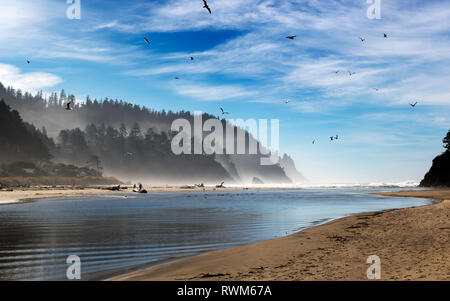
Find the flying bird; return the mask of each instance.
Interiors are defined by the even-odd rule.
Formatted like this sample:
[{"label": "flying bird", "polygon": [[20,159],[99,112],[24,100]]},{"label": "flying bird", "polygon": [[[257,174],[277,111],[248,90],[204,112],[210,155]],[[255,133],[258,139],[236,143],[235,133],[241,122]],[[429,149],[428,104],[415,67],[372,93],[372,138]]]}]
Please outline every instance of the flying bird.
[{"label": "flying bird", "polygon": [[146,37],[144,38],[145,42],[147,42],[150,46],[150,42]]},{"label": "flying bird", "polygon": [[331,135],[330,140],[333,141],[334,139],[333,135],[332,137]]},{"label": "flying bird", "polygon": [[297,37],[295,36],[288,36],[285,38],[293,40]]},{"label": "flying bird", "polygon": [[314,139],[312,142],[312,144],[315,144],[316,140]]},{"label": "flying bird", "polygon": [[410,103],[410,106],[414,108],[418,103],[417,100],[414,104]]},{"label": "flying bird", "polygon": [[372,90],[379,91],[379,88],[372,88],[374,89]]},{"label": "flying bird", "polygon": [[290,101],[291,100],[285,100],[285,104],[288,104]]},{"label": "flying bird", "polygon": [[30,61],[28,60],[26,60],[29,65],[30,63]]},{"label": "flying bird", "polygon": [[336,135],[335,140],[338,140],[338,135]]},{"label": "flying bird", "polygon": [[229,112],[225,112],[222,107],[220,109],[222,113],[222,115],[229,114]]},{"label": "flying bird", "polygon": [[190,59],[192,62],[194,59],[194,57],[191,56]]},{"label": "flying bird", "polygon": [[359,38],[361,41],[362,42],[366,41],[365,40],[365,38],[359,37]]},{"label": "flying bird", "polygon": [[348,71],[349,75],[351,76],[357,73],[355,72]]},{"label": "flying bird", "polygon": [[208,5],[206,1],[207,0],[203,0],[204,5],[203,8],[207,9],[210,15],[212,13],[211,10]]},{"label": "flying bird", "polygon": [[385,32],[384,34],[384,38],[387,38],[387,34]]},{"label": "flying bird", "polygon": [[339,70],[333,71],[336,73],[337,74],[341,71]]},{"label": "flying bird", "polygon": [[179,77],[174,77],[174,80],[179,80]]}]

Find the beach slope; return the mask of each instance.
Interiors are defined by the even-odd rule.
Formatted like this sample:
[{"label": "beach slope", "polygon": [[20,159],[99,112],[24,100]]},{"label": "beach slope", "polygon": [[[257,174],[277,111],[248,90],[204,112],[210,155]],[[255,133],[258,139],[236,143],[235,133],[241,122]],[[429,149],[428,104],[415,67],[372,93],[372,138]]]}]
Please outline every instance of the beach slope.
[{"label": "beach slope", "polygon": [[433,190],[389,193],[383,194],[393,196],[434,198],[439,202],[432,205],[419,207],[359,214],[330,222],[283,238],[211,252],[151,267],[144,270],[113,278],[113,280],[265,280],[367,280],[366,271],[369,266],[366,262],[369,255],[378,255],[381,260],[381,280],[450,280],[450,190]]}]

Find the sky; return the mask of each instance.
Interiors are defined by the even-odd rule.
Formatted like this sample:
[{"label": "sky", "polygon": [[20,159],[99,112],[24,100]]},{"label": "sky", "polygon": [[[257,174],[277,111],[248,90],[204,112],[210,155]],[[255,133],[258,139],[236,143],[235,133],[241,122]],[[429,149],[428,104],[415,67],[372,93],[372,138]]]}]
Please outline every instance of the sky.
[{"label": "sky", "polygon": [[[221,106],[235,119],[279,119],[280,152],[290,154],[301,172],[313,182],[334,183],[352,183],[420,181],[428,170],[434,157],[443,151],[442,139],[450,128],[450,1],[380,0],[380,19],[369,18],[367,12],[373,0],[330,1],[326,0],[208,0],[212,15],[203,8],[202,0],[168,0],[138,1],[80,0],[81,19],[69,19],[66,12],[70,5],[66,0],[0,0],[0,83],[34,93],[41,90],[48,93],[64,89],[82,102],[88,94],[91,98],[117,98],[154,109],[198,111],[219,115]],[[329,141],[332,135],[339,135],[339,141]],[[149,46],[144,40],[145,36],[151,41]],[[417,101],[415,109],[408,105]],[[285,38],[292,35],[297,37],[293,40]]]}]

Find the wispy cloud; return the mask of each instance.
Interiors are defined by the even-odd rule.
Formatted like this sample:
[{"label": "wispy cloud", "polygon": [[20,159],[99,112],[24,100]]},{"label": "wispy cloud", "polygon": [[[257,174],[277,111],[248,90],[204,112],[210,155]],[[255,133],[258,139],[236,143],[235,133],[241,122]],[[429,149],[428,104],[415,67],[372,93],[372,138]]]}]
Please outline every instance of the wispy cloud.
[{"label": "wispy cloud", "polygon": [[[421,4],[420,8],[403,0],[393,3],[383,2],[383,20],[369,20],[366,16],[367,4],[363,1],[297,1],[281,2],[248,0],[244,6],[238,1],[212,1],[213,18],[200,9],[195,9],[191,1],[169,1],[163,4],[149,4],[146,11],[149,17],[144,20],[138,19],[142,30],[166,32],[192,30],[231,29],[241,30],[248,33],[197,55],[205,57],[205,62],[190,66],[165,60],[163,67],[131,71],[130,75],[152,75],[181,72],[188,74],[221,74],[234,78],[261,80],[259,90],[271,93],[275,82],[282,90],[316,89],[318,97],[344,98],[350,96],[366,100],[370,99],[378,104],[399,105],[414,96],[423,98],[426,105],[443,104],[448,94],[440,83],[447,72],[440,67],[450,60],[450,42],[448,38],[450,27],[447,21],[450,14],[450,4],[433,1]],[[408,80],[420,82],[421,86],[398,87],[399,82]],[[287,41],[284,36],[295,33],[298,37],[295,41]],[[369,94],[373,87],[383,88],[383,93]],[[355,76],[346,76],[348,70],[356,72]],[[337,69],[341,70],[338,76],[332,72]],[[364,43],[359,40],[360,35],[366,39]],[[383,33],[388,33],[388,39],[383,37]]]},{"label": "wispy cloud", "polygon": [[129,31],[134,30],[137,28],[133,25],[125,24],[120,23],[118,20],[116,20],[106,23],[103,23],[99,25],[94,26],[92,30],[94,31],[107,29],[111,29],[121,31]]},{"label": "wispy cloud", "polygon": [[[340,102],[347,104],[362,100],[390,106],[402,104],[409,99],[419,97],[428,105],[448,103],[449,91],[442,85],[448,77],[447,71],[442,67],[448,65],[450,57],[449,25],[447,21],[450,16],[450,4],[439,1],[417,2],[398,1],[394,2],[382,1],[383,20],[369,20],[366,16],[367,4],[363,1],[328,1],[306,0],[279,1],[267,0],[248,0],[243,6],[240,0],[211,0],[210,5],[214,12],[210,16],[202,7],[201,1],[177,0],[150,2],[133,2],[126,6],[111,5],[112,9],[107,12],[93,9],[86,12],[86,18],[77,25],[60,26],[64,23],[66,5],[52,0],[40,0],[32,2],[21,0],[8,3],[0,13],[0,29],[7,34],[0,37],[0,53],[6,56],[12,55],[10,49],[21,49],[22,55],[59,59],[71,59],[115,65],[138,66],[140,60],[151,60],[151,66],[132,68],[121,73],[130,76],[191,75],[209,85],[213,84],[208,79],[212,73],[223,77],[222,87],[228,85],[227,79],[246,81],[258,81],[258,85],[241,85],[244,92],[235,95],[259,95],[261,99],[275,98],[275,94],[283,90],[283,95],[297,94],[304,101],[311,100],[312,104],[300,106],[313,108],[319,102],[315,99],[302,96],[303,91],[314,92],[318,99],[333,99],[333,103]],[[234,29],[243,33],[208,50],[195,52],[197,59],[194,65],[179,61],[181,57],[189,57],[191,53],[169,52],[163,53],[144,52],[138,46],[110,40],[103,34],[105,30],[127,34],[142,34],[150,32],[177,32]],[[381,87],[384,93],[369,93],[373,87]],[[295,41],[285,39],[286,35],[298,35]],[[345,76],[348,70],[356,72],[355,76]],[[363,44],[359,39],[359,35],[367,39]],[[36,46],[31,49],[25,47],[31,43]],[[342,70],[337,75],[332,72],[337,69]],[[384,32],[388,33],[388,40],[383,37]],[[18,40],[11,32],[23,38]],[[76,29],[81,30],[83,35],[78,34]],[[53,31],[48,29],[53,23]],[[55,26],[61,29],[54,31]]]},{"label": "wispy cloud", "polygon": [[32,72],[24,73],[18,68],[14,66],[0,63],[0,82],[5,86],[11,86],[17,89],[21,89],[24,91],[35,92],[41,89],[46,88],[52,87],[61,82],[62,80],[61,78],[55,75],[49,73],[37,72]]},{"label": "wispy cloud", "polygon": [[225,100],[244,97],[249,97],[255,94],[255,92],[248,91],[244,88],[240,86],[236,85],[206,85],[190,83],[184,84],[174,84],[173,86],[175,90],[178,94],[192,98],[201,101],[212,101]]}]

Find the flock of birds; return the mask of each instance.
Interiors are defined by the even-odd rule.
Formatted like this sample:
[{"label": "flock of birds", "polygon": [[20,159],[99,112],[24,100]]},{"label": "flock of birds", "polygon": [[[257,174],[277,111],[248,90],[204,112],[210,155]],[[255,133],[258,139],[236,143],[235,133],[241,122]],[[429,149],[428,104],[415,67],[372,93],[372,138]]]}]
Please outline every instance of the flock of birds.
[{"label": "flock of birds", "polygon": [[[72,99],[71,101],[65,104],[65,109],[68,111],[72,111],[74,107],[74,103]],[[203,8],[207,10],[209,14],[212,14],[212,11],[208,4],[206,0],[202,0],[204,5]],[[224,115],[229,115],[230,113],[226,111],[221,107],[220,106],[221,114]],[[338,135],[330,137],[330,141],[334,141],[339,139]],[[294,40],[297,36],[295,35],[290,35],[292,36],[287,36],[286,39]],[[413,108],[415,108],[418,103],[417,101],[413,103],[409,103],[409,105]],[[150,40],[146,37],[144,37],[144,41],[148,44],[151,45],[151,44]],[[350,77],[356,74],[356,72],[349,71],[347,71]],[[366,38],[362,37],[358,37],[363,44],[366,40]],[[288,105],[291,101],[288,99],[283,102]],[[373,90],[377,92],[380,91],[380,88],[373,88]],[[341,70],[337,70],[333,72],[336,74],[339,74]],[[387,34],[385,32],[383,35],[384,38],[388,38]],[[194,61],[195,59],[192,55],[189,60]],[[29,59],[25,60],[29,65],[31,63]],[[316,144],[316,139],[312,140],[312,144]],[[174,77],[174,80],[178,80],[181,78],[177,77]]]},{"label": "flock of birds", "polygon": [[[414,108],[418,103],[417,101],[414,103],[409,103],[410,106]],[[366,40],[365,38],[361,37],[358,38],[362,41],[360,42],[365,42]],[[348,71],[350,76],[355,74],[357,73],[353,72]],[[372,89],[377,92],[381,89],[377,88],[374,88]],[[384,38],[388,38],[387,34],[385,33],[383,34]],[[335,71],[336,72],[336,74],[339,73],[339,70]]]},{"label": "flock of birds", "polygon": [[[339,139],[339,137],[337,134],[336,136],[332,136],[330,137],[330,141],[334,141]],[[418,103],[418,101],[417,101],[413,103],[409,103],[409,105],[413,108],[415,108]],[[350,77],[356,74],[356,72],[348,71],[347,71]],[[365,42],[366,40],[366,38],[360,37],[359,38],[361,42]],[[373,90],[377,92],[380,91],[380,88],[374,87],[376,88],[372,88]],[[337,70],[333,72],[336,74],[340,74],[338,73],[342,70]],[[384,38],[388,38],[387,34],[385,32],[383,35]],[[290,36],[286,38],[293,39],[297,36]],[[316,140],[315,138],[312,142],[312,144],[316,144]],[[285,101],[286,104],[289,103],[289,99]]]}]

